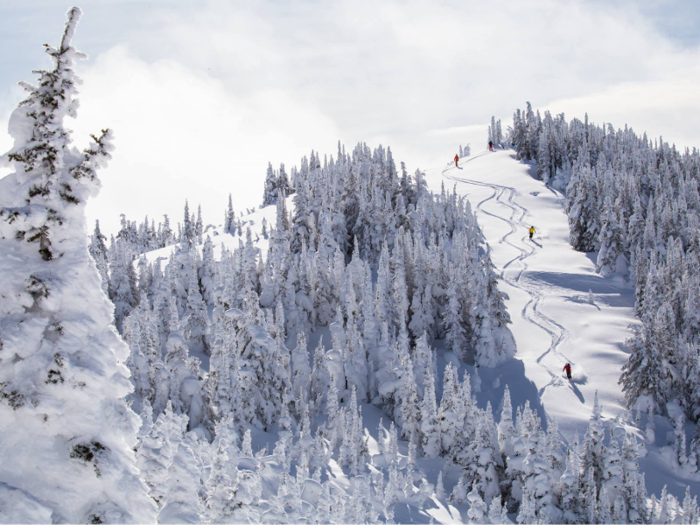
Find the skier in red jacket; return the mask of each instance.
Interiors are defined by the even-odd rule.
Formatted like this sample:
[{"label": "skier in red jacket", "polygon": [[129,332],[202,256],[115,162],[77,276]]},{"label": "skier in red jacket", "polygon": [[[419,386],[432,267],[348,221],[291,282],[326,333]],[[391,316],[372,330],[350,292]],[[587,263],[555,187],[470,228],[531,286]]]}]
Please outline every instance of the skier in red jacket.
[{"label": "skier in red jacket", "polygon": [[457,153],[454,158],[455,163],[455,167],[458,167],[459,156]]},{"label": "skier in red jacket", "polygon": [[566,363],[563,369],[566,373],[567,374],[567,378],[570,380],[572,376],[571,375],[571,365],[568,363]]}]

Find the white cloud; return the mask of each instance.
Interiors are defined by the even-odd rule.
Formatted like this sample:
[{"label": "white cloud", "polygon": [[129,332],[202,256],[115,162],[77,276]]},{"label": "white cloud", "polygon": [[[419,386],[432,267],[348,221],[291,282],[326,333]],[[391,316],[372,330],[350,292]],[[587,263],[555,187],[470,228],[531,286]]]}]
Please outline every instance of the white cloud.
[{"label": "white cloud", "polygon": [[160,61],[150,64],[133,57],[124,48],[116,48],[100,57],[84,75],[79,116],[73,124],[76,141],[85,140],[89,133],[108,126],[115,130],[116,151],[108,169],[101,176],[103,188],[100,194],[88,207],[89,218],[99,218],[107,231],[114,231],[120,213],[126,213],[128,218],[141,220],[147,214],[158,221],[164,213],[169,214],[173,222],[180,221],[185,199],[189,199],[191,210],[201,203],[206,221],[221,223],[229,192],[233,194],[236,208],[257,206],[261,198],[263,178],[269,161],[277,168],[282,161],[297,160],[310,151],[309,143],[328,149],[335,148],[338,133],[333,124],[313,108],[306,107],[289,98],[287,93],[270,88],[243,95],[232,93],[218,80],[192,70],[172,61]]},{"label": "white cloud", "polygon": [[472,125],[468,126],[462,126],[452,127],[440,129],[433,129],[428,131],[426,135],[435,136],[463,136],[470,133],[476,132],[481,133],[485,136],[488,125]]},{"label": "white cloud", "polygon": [[291,2],[282,6],[267,1],[245,6],[213,0],[186,15],[169,18],[161,44],[186,63],[212,69],[213,74],[243,91],[273,84],[329,115],[349,135],[394,134],[395,130],[422,134],[426,129],[486,123],[491,114],[508,115],[527,99],[541,108],[551,101],[579,97],[604,90],[621,83],[641,83],[661,81],[684,62],[698,59],[697,49],[684,52],[662,37],[633,5],[545,0],[487,6],[482,2],[429,2],[421,0],[402,2],[341,1],[330,3]]}]

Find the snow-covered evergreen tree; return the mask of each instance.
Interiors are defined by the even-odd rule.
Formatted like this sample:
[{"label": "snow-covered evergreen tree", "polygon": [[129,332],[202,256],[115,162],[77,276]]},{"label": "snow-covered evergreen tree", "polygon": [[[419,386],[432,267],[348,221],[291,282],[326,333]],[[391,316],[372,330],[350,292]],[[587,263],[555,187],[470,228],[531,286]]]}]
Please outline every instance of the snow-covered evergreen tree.
[{"label": "snow-covered evergreen tree", "polygon": [[602,422],[602,410],[598,398],[597,390],[594,399],[594,405],[592,414],[583,443],[583,449],[581,459],[581,467],[584,472],[592,472],[594,476],[596,486],[600,486],[603,478],[603,474],[605,467],[605,429]]},{"label": "snow-covered evergreen tree", "polygon": [[173,432],[171,436],[171,445],[173,449],[173,458],[168,470],[167,480],[165,484],[164,501],[158,516],[159,523],[202,523],[202,504],[199,494],[199,486],[201,482],[201,474],[198,469],[197,459],[188,439],[184,432],[186,425],[186,418],[180,418],[180,429]]},{"label": "snow-covered evergreen tree", "polygon": [[265,183],[262,205],[264,207],[272,204],[276,204],[278,196],[278,181],[270,162],[268,165]]},{"label": "snow-covered evergreen tree", "polygon": [[577,162],[573,167],[572,176],[566,189],[567,201],[567,213],[569,217],[571,244],[578,251],[590,252],[595,250],[599,228],[595,213],[596,205],[595,183],[590,166],[586,163],[586,156],[580,153]]},{"label": "snow-covered evergreen tree", "polygon": [[615,274],[626,275],[628,262],[626,258],[622,232],[621,232],[613,204],[611,195],[606,195],[604,202],[604,209],[601,230],[599,239],[600,247],[598,254],[597,266],[597,270],[601,275],[606,276]]},{"label": "snow-covered evergreen tree", "polygon": [[438,420],[437,406],[435,395],[435,382],[431,370],[425,370],[425,386],[423,400],[421,408],[421,428],[423,452],[426,457],[433,458],[438,457],[441,451],[441,445],[440,426]]},{"label": "snow-covered evergreen tree", "polygon": [[36,510],[31,521],[76,522],[154,522],[156,509],[139,477],[133,452],[139,420],[123,400],[132,389],[124,364],[129,350],[112,327],[112,308],[102,290],[102,281],[88,253],[84,208],[87,198],[96,194],[100,187],[97,171],[110,158],[111,133],[105,129],[82,154],[72,147],[70,133],[63,125],[64,117],[76,117],[76,77],[73,68],[76,59],[83,57],[71,44],[82,11],[72,7],[59,47],[45,46],[54,68],[40,71],[38,85],[23,84],[29,95],[10,116],[10,132],[15,144],[3,158],[15,171],[0,181],[0,252],[5,273],[0,289],[0,416],[4,429],[0,442],[3,458],[0,468],[0,521],[11,522],[23,521],[22,508],[26,505]]},{"label": "snow-covered evergreen tree", "polygon": [[95,229],[89,246],[89,251],[94,261],[101,278],[103,292],[108,295],[109,279],[109,263],[108,250],[105,242],[107,238],[100,232],[99,221],[96,221]]}]

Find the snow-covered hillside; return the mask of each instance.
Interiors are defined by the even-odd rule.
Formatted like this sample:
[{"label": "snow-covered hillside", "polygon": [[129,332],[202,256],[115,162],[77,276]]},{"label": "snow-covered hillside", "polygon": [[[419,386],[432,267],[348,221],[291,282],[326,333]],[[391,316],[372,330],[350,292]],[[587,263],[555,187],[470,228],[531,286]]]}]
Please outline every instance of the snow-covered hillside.
[{"label": "snow-covered hillside", "polygon": [[[623,398],[617,382],[627,355],[622,344],[629,336],[628,326],[634,322],[634,292],[624,281],[603,278],[595,272],[595,265],[588,254],[575,251],[570,247],[568,222],[563,207],[563,197],[532,176],[530,166],[517,161],[512,149],[493,152],[485,151],[461,160],[459,170],[453,166],[428,171],[429,182],[434,191],[442,181],[449,187],[456,184],[458,194],[467,196],[475,209],[494,263],[504,280],[502,288],[509,296],[507,304],[513,323],[512,329],[518,346],[517,358],[524,362],[526,376],[534,382],[546,413],[557,418],[562,433],[570,440],[576,431],[582,436],[590,417],[594,395],[597,390],[605,417],[613,417],[623,410]],[[566,380],[562,369],[567,362],[572,364],[573,381]],[[533,225],[536,230],[533,240],[528,240],[528,230]]]},{"label": "snow-covered hillside", "polygon": [[[494,368],[468,366],[435,340],[436,399],[444,398],[443,377],[449,363],[460,377],[466,373],[476,402],[482,410],[491,405],[500,414],[507,386],[515,408],[528,402],[545,426],[556,424],[550,431],[559,432],[569,448],[591,433],[591,418],[600,423],[600,432],[619,438],[634,434],[641,444],[641,466],[648,474],[646,484],[651,493],[661,494],[664,487],[682,501],[689,478],[674,473],[661,447],[667,444],[664,432],[658,432],[655,440],[639,430],[643,423],[625,408],[618,377],[628,354],[623,343],[629,336],[629,325],[634,323],[634,290],[621,278],[603,278],[595,272],[595,262],[589,255],[574,251],[569,244],[568,224],[563,205],[563,197],[535,178],[531,167],[516,160],[512,150],[485,151],[461,160],[460,169],[450,166],[428,170],[427,181],[435,192],[443,183],[468,198],[479,219],[491,260],[503,279],[498,286],[508,294],[507,304],[518,349],[516,358]],[[379,472],[393,463],[387,456],[387,448],[397,447],[398,457],[406,456],[406,463],[396,463],[414,472],[411,476],[425,485],[414,498],[407,495],[393,504],[393,518],[400,522],[469,520],[468,498],[459,495],[463,478],[460,465],[417,456],[411,444],[398,440],[394,446],[379,421],[388,416],[371,403],[359,402],[370,463]],[[223,225],[206,227],[203,236],[211,238],[207,250],[218,255],[252,246],[263,256],[274,237],[269,225],[276,222],[279,207],[270,206],[237,217],[240,227],[227,232]],[[253,450],[278,448],[275,434],[252,428],[251,441]],[[333,486],[344,495],[358,482],[342,468],[333,467]],[[149,262],[166,261],[183,248],[174,246],[146,253]],[[334,333],[325,328],[310,335],[310,349]],[[566,380],[562,368],[567,361],[573,365],[573,381]],[[441,483],[448,498],[426,493]],[[195,352],[205,369],[209,370],[209,356]],[[537,231],[532,241],[528,240],[527,229],[533,225]],[[294,197],[286,198],[286,208],[294,209]],[[279,470],[271,483],[280,484]],[[596,392],[601,408],[596,406]]]},{"label": "snow-covered hillside", "polygon": [[[631,336],[630,326],[640,323],[634,315],[634,287],[621,277],[603,277],[596,272],[595,254],[575,251],[570,244],[564,196],[536,178],[536,166],[518,161],[512,149],[498,149],[493,152],[485,150],[460,160],[458,169],[451,163],[445,167],[427,170],[427,179],[432,189],[454,185],[458,194],[467,196],[475,210],[494,263],[503,279],[501,287],[509,296],[506,302],[513,321],[512,330],[519,348],[515,359],[523,361],[525,376],[534,383],[546,418],[555,417],[565,440],[572,442],[575,436],[583,436],[591,416],[596,391],[601,402],[604,419],[613,420],[612,427],[624,428],[648,443],[647,455],[639,462],[647,473],[646,484],[650,492],[660,493],[665,485],[678,497],[682,497],[688,483],[694,481],[693,494],[700,492],[699,478],[675,473],[661,448],[668,444],[666,432],[657,432],[653,441],[646,439],[634,419],[639,416],[626,410],[619,377],[629,354],[624,342]],[[566,380],[563,367],[568,361],[572,366],[573,380]],[[533,225],[536,230],[533,240],[528,239],[528,230]],[[519,394],[510,387],[513,399],[519,399]]]}]

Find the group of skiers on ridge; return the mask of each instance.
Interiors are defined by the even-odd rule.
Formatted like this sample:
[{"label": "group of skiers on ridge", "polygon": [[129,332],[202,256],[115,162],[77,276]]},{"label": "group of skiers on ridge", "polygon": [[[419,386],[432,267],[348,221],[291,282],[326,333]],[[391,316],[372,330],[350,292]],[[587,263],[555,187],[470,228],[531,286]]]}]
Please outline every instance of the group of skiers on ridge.
[{"label": "group of skiers on ridge", "polygon": [[[493,141],[489,140],[488,145],[489,151],[494,151],[494,145]],[[454,158],[455,166],[455,167],[459,167],[458,164],[459,158],[460,160],[459,154],[456,154]]]}]

